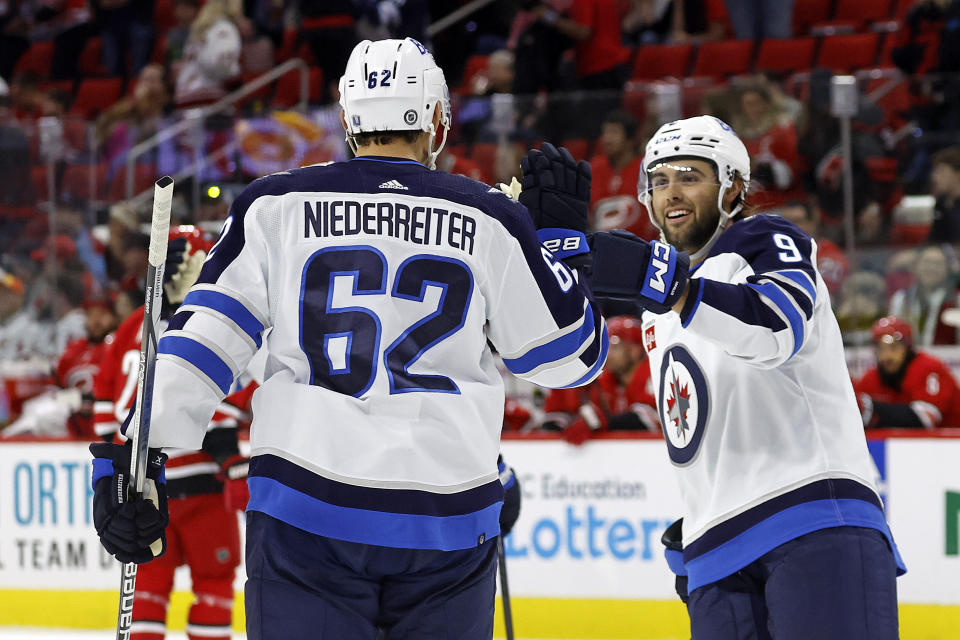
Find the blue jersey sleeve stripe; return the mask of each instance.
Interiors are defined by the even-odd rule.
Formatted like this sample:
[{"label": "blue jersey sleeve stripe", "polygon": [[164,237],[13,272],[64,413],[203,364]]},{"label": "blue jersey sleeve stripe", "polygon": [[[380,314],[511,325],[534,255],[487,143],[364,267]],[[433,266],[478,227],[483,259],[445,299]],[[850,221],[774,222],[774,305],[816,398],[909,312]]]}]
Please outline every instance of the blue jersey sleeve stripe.
[{"label": "blue jersey sleeve stripe", "polygon": [[678,576],[687,576],[687,572],[684,564],[682,551],[671,549],[665,549],[664,552],[666,561],[672,573]]},{"label": "blue jersey sleeve stripe", "polygon": [[264,329],[263,325],[243,304],[231,297],[221,292],[204,289],[190,291],[183,302],[183,306],[191,305],[209,308],[222,314],[231,320],[245,333],[252,339],[259,349],[262,344],[261,335]]},{"label": "blue jersey sleeve stripe", "polygon": [[472,548],[499,534],[499,518],[502,502],[497,502],[470,513],[448,516],[436,516],[385,512],[330,504],[295,490],[271,478],[257,476],[248,478],[250,497],[247,510],[262,512],[308,532],[335,539],[394,548],[427,549],[450,551]]},{"label": "blue jersey sleeve stripe", "polygon": [[234,379],[233,371],[215,352],[194,339],[184,336],[171,336],[167,335],[162,337],[158,343],[157,353],[177,356],[190,363],[211,380],[224,394],[228,393]]},{"label": "blue jersey sleeve stripe", "polygon": [[595,363],[586,374],[576,381],[559,388],[569,388],[581,386],[589,381],[597,375],[605,363],[609,347],[609,337],[605,325],[601,334],[601,344],[599,356]]},{"label": "blue jersey sleeve stripe", "polygon": [[704,287],[701,279],[698,278],[690,280],[690,286],[696,290],[695,294],[690,294],[693,301],[691,305],[689,297],[681,312],[681,323],[683,328],[687,328],[692,320],[702,300]]},{"label": "blue jersey sleeve stripe", "polygon": [[805,272],[793,271],[785,270],[787,271],[777,271],[776,273],[795,282],[806,291],[814,302],[816,301],[816,289]]},{"label": "blue jersey sleeve stripe", "polygon": [[783,318],[762,302],[755,292],[750,290],[744,286],[720,282],[703,278],[701,286],[701,303],[729,316],[738,321],[749,325],[765,327],[773,331],[780,331],[788,326]]},{"label": "blue jersey sleeve stripe", "polygon": [[767,273],[759,276],[752,276],[748,278],[748,283],[761,284],[771,284],[780,290],[791,300],[806,319],[810,319],[813,315],[814,303],[804,290],[791,279],[783,278],[776,274]]},{"label": "blue jersey sleeve stripe", "polygon": [[544,344],[534,347],[519,357],[503,359],[504,364],[512,373],[520,375],[533,370],[542,365],[568,357],[577,352],[580,348],[595,332],[595,321],[592,305],[588,304],[585,309],[582,323],[580,328]]},{"label": "blue jersey sleeve stripe", "polygon": [[794,302],[778,287],[772,283],[768,282],[762,284],[746,283],[746,286],[753,289],[771,301],[786,317],[794,337],[794,347],[791,356],[799,350],[803,343],[805,330],[803,315]]}]

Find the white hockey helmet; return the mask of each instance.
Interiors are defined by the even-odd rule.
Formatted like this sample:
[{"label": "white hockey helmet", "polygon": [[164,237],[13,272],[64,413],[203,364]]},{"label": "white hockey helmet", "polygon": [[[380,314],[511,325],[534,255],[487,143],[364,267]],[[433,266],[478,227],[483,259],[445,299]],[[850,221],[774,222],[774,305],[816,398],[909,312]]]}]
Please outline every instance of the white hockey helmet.
[{"label": "white hockey helmet", "polygon": [[[736,216],[742,209],[744,196],[748,190],[750,178],[750,159],[746,147],[730,126],[718,118],[711,116],[698,116],[666,123],[659,128],[647,144],[638,183],[638,199],[646,208],[652,223],[660,229],[653,212],[648,178],[651,169],[666,160],[680,158],[696,158],[711,162],[715,168],[720,185],[717,202],[720,215],[717,229],[707,244],[690,257],[695,260],[709,251],[726,222]],[[740,199],[730,211],[724,210],[723,201],[725,195],[738,175],[744,184]]]},{"label": "white hockey helmet", "polygon": [[[443,72],[437,65],[431,53],[419,42],[411,38],[375,41],[365,40],[356,45],[351,54],[339,83],[340,101],[346,120],[346,140],[356,153],[355,134],[382,131],[424,131],[430,134],[430,167],[434,169],[436,157],[444,145],[451,122],[451,113],[449,93]],[[437,132],[433,123],[433,113],[438,103],[440,107],[443,134],[437,149],[433,148]]]}]

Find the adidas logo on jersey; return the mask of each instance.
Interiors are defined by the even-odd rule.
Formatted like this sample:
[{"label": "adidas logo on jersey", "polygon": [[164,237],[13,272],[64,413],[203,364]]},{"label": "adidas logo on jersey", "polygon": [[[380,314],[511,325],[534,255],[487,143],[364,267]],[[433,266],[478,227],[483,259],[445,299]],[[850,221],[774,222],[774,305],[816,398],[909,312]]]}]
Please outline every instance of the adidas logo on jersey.
[{"label": "adidas logo on jersey", "polygon": [[400,183],[396,180],[389,180],[379,185],[379,189],[389,189],[408,190],[408,187]]}]

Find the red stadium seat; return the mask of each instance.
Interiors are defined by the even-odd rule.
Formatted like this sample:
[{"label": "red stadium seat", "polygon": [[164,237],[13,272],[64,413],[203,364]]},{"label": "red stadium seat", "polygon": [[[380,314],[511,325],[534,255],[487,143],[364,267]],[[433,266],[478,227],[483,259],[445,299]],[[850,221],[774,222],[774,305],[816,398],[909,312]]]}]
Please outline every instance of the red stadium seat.
[{"label": "red stadium seat", "polygon": [[793,15],[793,30],[796,35],[807,35],[812,25],[826,21],[830,19],[831,15],[832,0],[794,0]]},{"label": "red stadium seat", "polygon": [[801,38],[786,39],[768,38],[763,40],[759,47],[755,67],[755,71],[793,72],[809,70],[813,61],[815,44],[815,39],[811,37],[803,37]]},{"label": "red stadium seat", "polygon": [[637,80],[655,80],[665,77],[674,77],[681,78],[685,76],[688,69],[693,52],[693,45],[642,45],[638,50],[634,61],[632,79]]},{"label": "red stadium seat", "polygon": [[822,39],[815,66],[826,68],[838,73],[845,73],[859,69],[873,66],[876,59],[879,36],[875,33],[860,33],[829,36]]},{"label": "red stadium seat", "polygon": [[44,78],[48,77],[50,74],[54,51],[54,44],[50,41],[39,41],[31,44],[27,50],[17,61],[15,67],[15,73],[31,73]]},{"label": "red stadium seat", "polygon": [[[936,68],[939,62],[940,33],[934,32],[922,32],[913,37],[912,42],[923,47],[923,56],[914,74],[925,74]],[[894,34],[887,34],[883,43],[879,66],[889,68],[895,67],[892,57],[893,49],[906,43]]]},{"label": "red stadium seat", "polygon": [[[292,108],[297,104],[300,98],[300,71],[292,71],[285,74],[278,79],[273,100],[273,105],[282,108]],[[319,103],[323,87],[322,69],[312,66],[309,70],[308,93],[308,102],[314,104]]]},{"label": "red stadium seat", "polygon": [[[133,195],[143,192],[152,186],[157,178],[156,171],[156,165],[152,163],[141,163],[135,165],[134,174],[134,186]],[[126,195],[126,165],[123,165],[120,170],[115,173],[109,185],[108,198],[110,202],[116,202],[125,199]]]},{"label": "red stadium seat", "polygon": [[622,108],[636,118],[638,122],[642,122],[646,120],[648,107],[647,104],[649,98],[648,85],[643,82],[628,81],[624,88],[622,103]]},{"label": "red stadium seat", "polygon": [[78,63],[78,72],[81,77],[101,77],[109,75],[109,71],[102,61],[102,39],[99,37],[93,37],[88,40],[81,53]]},{"label": "red stadium seat", "polygon": [[73,106],[69,112],[87,119],[92,119],[102,111],[117,102],[122,94],[123,78],[90,78],[82,80],[78,86]]},{"label": "red stadium seat", "polygon": [[48,177],[47,165],[36,165],[31,168],[31,179],[35,194],[37,200],[45,200],[49,198]]},{"label": "red stadium seat", "polygon": [[838,0],[834,11],[833,20],[840,21],[845,21],[856,24],[861,24],[886,20],[890,17],[891,9],[891,0]]},{"label": "red stadium seat", "polygon": [[[61,190],[83,200],[101,200],[106,194],[108,165],[105,161],[95,165],[73,164],[67,166],[63,176]],[[91,172],[93,176],[93,183],[91,186]]]},{"label": "red stadium seat", "polygon": [[749,71],[753,46],[753,40],[729,40],[716,42],[708,42],[701,45],[698,50],[692,76],[717,77],[744,74]]}]

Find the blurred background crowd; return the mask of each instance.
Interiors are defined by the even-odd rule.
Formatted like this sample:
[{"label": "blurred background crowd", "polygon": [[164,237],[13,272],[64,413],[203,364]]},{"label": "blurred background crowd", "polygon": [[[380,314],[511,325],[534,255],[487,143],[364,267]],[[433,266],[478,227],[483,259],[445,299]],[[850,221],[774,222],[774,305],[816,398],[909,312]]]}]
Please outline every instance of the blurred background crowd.
[{"label": "blurred background crowd", "polygon": [[[888,332],[912,352],[932,348],[956,372],[960,357],[944,345],[958,345],[960,328],[960,0],[141,0],[0,0],[0,413],[0,435],[24,432],[85,437],[89,389],[100,349],[118,323],[142,302],[153,180],[166,173],[175,176],[174,220],[218,233],[233,198],[250,180],[273,171],[348,157],[339,120],[337,84],[351,49],[360,38],[415,37],[434,52],[453,94],[453,128],[438,168],[491,183],[511,181],[526,150],[547,139],[590,161],[594,174],[590,221],[595,229],[625,228],[650,239],[655,232],[635,193],[642,152],[649,135],[663,122],[706,112],[731,123],[752,154],[751,213],[775,213],[796,223],[818,241],[818,262],[851,355],[851,371],[857,378],[872,366],[877,320],[895,314],[909,327],[909,335]],[[559,429],[573,442],[608,429],[659,430],[639,330],[628,318],[612,324],[615,346],[599,387],[548,396],[509,380],[505,428],[527,434]],[[852,76],[857,96],[844,124],[831,100],[833,78]],[[53,417],[18,423],[31,399]]]}]

